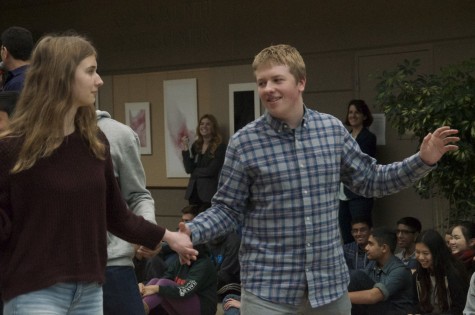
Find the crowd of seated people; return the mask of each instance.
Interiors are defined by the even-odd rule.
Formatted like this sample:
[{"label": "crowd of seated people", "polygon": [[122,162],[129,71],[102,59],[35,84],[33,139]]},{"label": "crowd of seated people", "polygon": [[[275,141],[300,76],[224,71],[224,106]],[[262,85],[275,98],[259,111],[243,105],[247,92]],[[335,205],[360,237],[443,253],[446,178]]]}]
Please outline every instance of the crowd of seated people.
[{"label": "crowd of seated people", "polygon": [[475,314],[475,277],[473,273],[475,262],[475,222],[463,221],[454,225],[442,235],[434,229],[423,229],[419,219],[412,217],[404,217],[397,221],[395,229],[380,227],[373,228],[364,218],[354,218],[352,222],[352,234],[355,241],[342,246],[350,274],[349,294],[352,305],[352,314]]},{"label": "crowd of seated people", "polygon": [[[404,217],[398,220],[394,228],[377,227],[373,229],[371,221],[364,217],[352,218],[351,231],[354,241],[342,245],[351,280],[348,288],[353,314],[474,314],[475,302],[475,279],[470,279],[475,263],[475,223],[463,221],[454,225],[447,231],[449,238],[433,229],[422,230],[421,222],[415,217]],[[198,261],[187,267],[181,266],[177,256],[165,246],[163,251],[153,259],[154,263],[148,265],[148,274],[142,278],[141,291],[144,296],[144,309],[151,314],[192,314],[192,311],[201,310],[198,314],[216,314],[218,303],[222,304],[224,314],[240,314],[240,271],[238,257],[240,237],[238,232],[222,236],[200,248],[200,255]],[[182,209],[182,222],[189,222],[204,209],[191,205]],[[178,303],[173,304],[180,289],[189,293],[179,299]]]},{"label": "crowd of seated people", "polygon": [[[351,231],[354,241],[342,245],[351,280],[348,288],[353,314],[474,314],[475,302],[475,279],[469,277],[473,273],[475,246],[474,222],[461,222],[454,225],[449,229],[450,239],[433,229],[422,229],[422,225],[416,217],[404,217],[398,220],[393,228],[377,227],[373,228],[371,221],[364,217],[352,218]],[[191,310],[201,310],[198,314],[215,314],[218,307],[222,307],[224,314],[240,314],[240,274],[238,256],[241,236],[236,232],[218,238],[201,247],[199,260],[189,267],[182,267],[177,258],[171,259],[162,253],[154,259],[163,263],[159,269],[160,275],[149,272],[148,278],[140,285],[144,298],[144,309],[152,314],[192,314]],[[205,210],[190,205],[182,209],[182,222],[189,222],[200,212]],[[186,287],[192,287],[179,303],[173,304],[176,293]],[[192,272],[194,268],[200,271],[196,274]],[[197,305],[204,305],[205,310]],[[183,273],[183,268],[189,270]]]}]

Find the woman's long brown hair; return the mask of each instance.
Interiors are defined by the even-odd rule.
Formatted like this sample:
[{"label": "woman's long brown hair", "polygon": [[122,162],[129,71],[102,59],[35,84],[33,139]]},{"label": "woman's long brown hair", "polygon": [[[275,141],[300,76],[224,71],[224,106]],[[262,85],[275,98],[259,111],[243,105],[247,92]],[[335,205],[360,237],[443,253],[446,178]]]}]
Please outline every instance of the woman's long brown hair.
[{"label": "woman's long brown hair", "polygon": [[[17,161],[13,168],[11,173],[17,173],[30,168],[40,159],[51,155],[60,145],[64,139],[64,124],[65,118],[72,106],[72,87],[74,83],[75,72],[81,61],[88,57],[97,55],[96,50],[88,40],[78,35],[48,35],[39,40],[32,54],[31,62],[27,71],[25,83],[9,128],[0,137],[23,137],[24,139]],[[98,130],[94,105],[88,107],[80,107],[77,111],[74,121],[75,127],[88,144],[93,154],[100,159],[105,159],[105,146],[97,137]]]}]

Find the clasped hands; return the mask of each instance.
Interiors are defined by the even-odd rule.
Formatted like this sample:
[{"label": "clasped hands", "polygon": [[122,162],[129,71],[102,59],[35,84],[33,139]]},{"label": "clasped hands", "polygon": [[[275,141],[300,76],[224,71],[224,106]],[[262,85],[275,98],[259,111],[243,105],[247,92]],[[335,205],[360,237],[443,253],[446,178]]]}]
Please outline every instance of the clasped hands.
[{"label": "clasped hands", "polygon": [[194,249],[191,240],[191,231],[184,222],[179,222],[179,232],[173,232],[166,230],[163,240],[167,242],[170,247],[179,255],[180,261],[183,265],[184,264],[190,265],[192,261],[196,260],[198,255],[198,251]]}]

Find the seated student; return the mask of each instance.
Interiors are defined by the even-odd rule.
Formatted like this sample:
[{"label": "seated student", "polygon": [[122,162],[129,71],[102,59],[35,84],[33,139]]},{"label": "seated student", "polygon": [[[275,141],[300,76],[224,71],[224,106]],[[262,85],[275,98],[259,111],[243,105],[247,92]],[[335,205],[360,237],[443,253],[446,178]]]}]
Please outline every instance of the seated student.
[{"label": "seated student", "polygon": [[413,308],[413,299],[412,276],[410,271],[393,253],[396,247],[396,236],[394,232],[387,228],[374,228],[370,236],[366,248],[368,258],[376,262],[373,268],[364,270],[356,270],[351,272],[350,283],[348,287],[349,297],[352,304],[352,314],[382,314],[386,315],[391,314],[407,314],[412,312]]},{"label": "seated student", "polygon": [[13,112],[17,101],[19,96],[18,92],[14,91],[1,91],[0,94],[0,131],[6,130],[9,125],[10,120],[10,116],[11,116]]},{"label": "seated student", "polygon": [[217,272],[217,284],[218,300],[220,301],[228,294],[235,294],[240,295],[240,266],[238,257],[241,239],[236,232],[232,232],[219,237],[209,242],[208,245],[210,252],[210,256],[215,265]]},{"label": "seated student", "polygon": [[446,246],[444,238],[435,230],[428,230],[421,233],[416,240],[416,253],[417,265],[416,270],[413,276],[414,282],[414,288],[417,292],[416,301],[418,307],[417,314],[461,314],[466,301],[469,284],[468,274],[462,263],[455,258],[450,252]]},{"label": "seated student", "polygon": [[415,256],[415,240],[421,231],[422,227],[420,222],[417,218],[411,217],[404,217],[397,221],[397,228],[396,232],[397,236],[397,247],[401,250],[394,255],[401,260],[405,265],[413,271],[416,267],[417,263]]},{"label": "seated student", "polygon": [[367,256],[365,248],[368,242],[369,236],[371,232],[372,227],[371,220],[366,217],[356,217],[351,220],[351,233],[354,239],[354,242],[348,243],[343,245],[344,256],[349,270],[364,269],[369,267],[370,263]]},{"label": "seated student", "polygon": [[145,285],[141,283],[138,285],[143,296],[143,301],[146,314],[149,314],[150,310],[161,305],[169,315],[215,315],[217,310],[217,304],[216,287],[217,277],[216,270],[209,256],[207,245],[203,244],[194,246],[199,253],[196,261],[192,261],[190,265],[182,264],[177,260],[174,265],[170,266],[164,276],[160,279],[155,278],[151,280]]},{"label": "seated student", "polygon": [[475,315],[475,273],[474,273],[471,278],[470,283],[469,291],[468,291],[466,304],[463,313],[465,315]]},{"label": "seated student", "polygon": [[465,266],[470,275],[474,273],[475,269],[475,223],[470,221],[461,221],[453,226],[452,231],[452,238],[450,241],[451,250],[453,255],[459,259]]}]

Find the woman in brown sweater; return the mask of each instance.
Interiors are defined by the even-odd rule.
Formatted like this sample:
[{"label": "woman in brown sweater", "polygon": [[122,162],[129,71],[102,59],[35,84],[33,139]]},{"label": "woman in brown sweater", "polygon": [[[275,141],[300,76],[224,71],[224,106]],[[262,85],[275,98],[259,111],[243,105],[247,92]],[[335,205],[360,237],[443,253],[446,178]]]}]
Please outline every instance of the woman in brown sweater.
[{"label": "woman in brown sweater", "polygon": [[45,36],[38,43],[33,52],[23,91],[9,129],[0,135],[0,267],[2,294],[5,303],[4,314],[35,314],[43,312],[50,314],[102,314],[102,290],[106,261],[107,230],[128,241],[154,248],[164,239],[176,250],[187,259],[195,258],[196,253],[187,237],[152,224],[128,211],[120,193],[114,174],[107,140],[97,127],[94,103],[99,88],[103,83],[97,72],[96,50],[85,38],[75,35],[61,36]]}]

